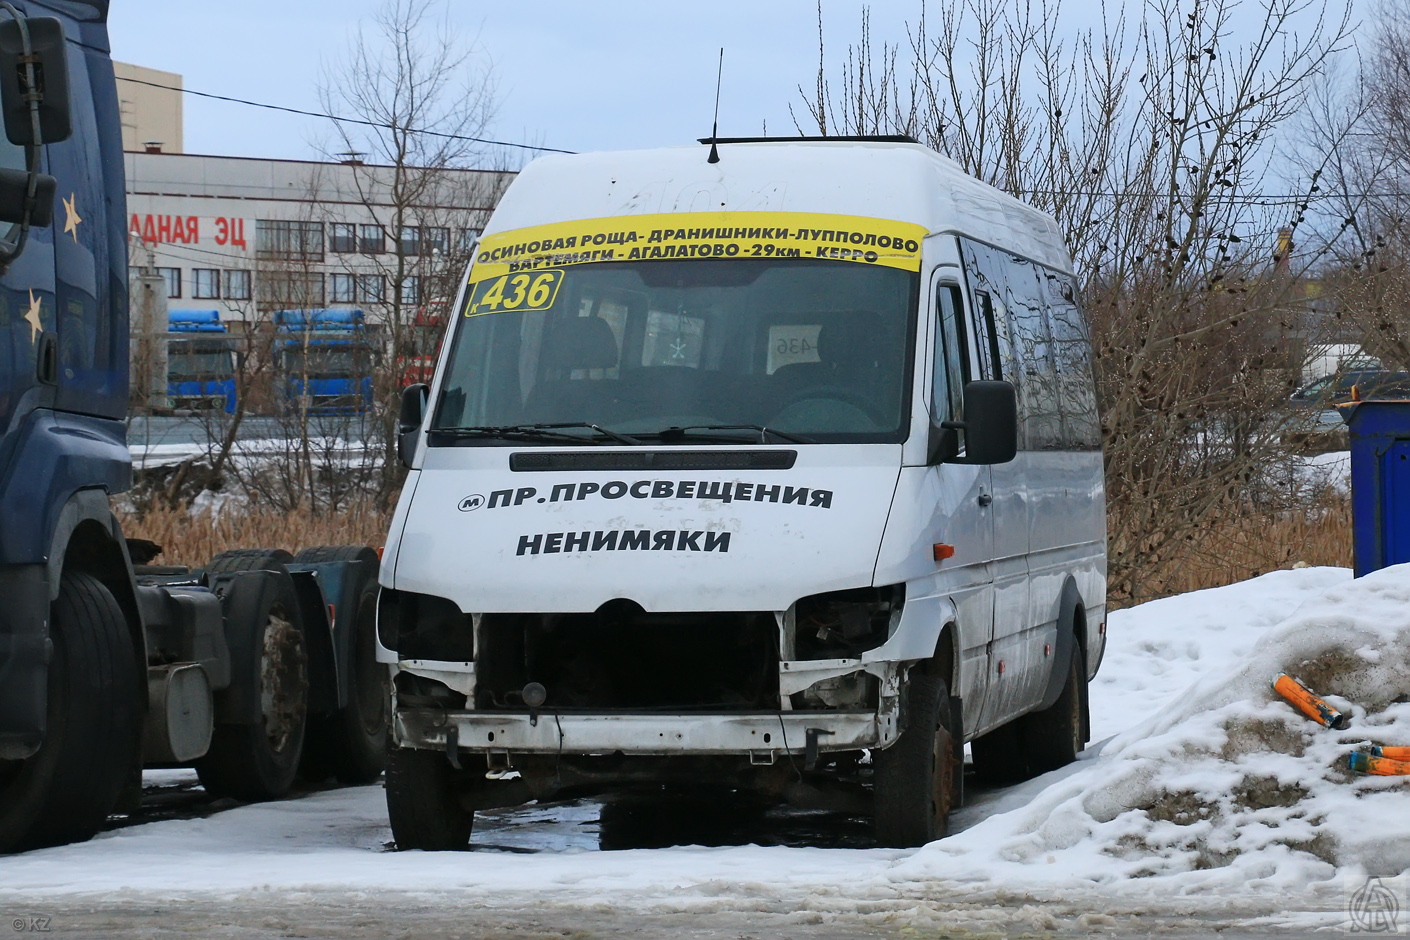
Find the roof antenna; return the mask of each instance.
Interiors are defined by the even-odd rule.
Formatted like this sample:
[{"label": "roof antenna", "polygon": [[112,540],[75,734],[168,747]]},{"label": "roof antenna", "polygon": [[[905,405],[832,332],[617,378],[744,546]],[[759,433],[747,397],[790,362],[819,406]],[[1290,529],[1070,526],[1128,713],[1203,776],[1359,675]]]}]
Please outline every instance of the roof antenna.
[{"label": "roof antenna", "polygon": [[720,162],[717,146],[718,130],[718,114],[723,62],[723,47],[720,47],[719,64],[717,74],[717,85],[710,152],[706,163],[713,164]]}]

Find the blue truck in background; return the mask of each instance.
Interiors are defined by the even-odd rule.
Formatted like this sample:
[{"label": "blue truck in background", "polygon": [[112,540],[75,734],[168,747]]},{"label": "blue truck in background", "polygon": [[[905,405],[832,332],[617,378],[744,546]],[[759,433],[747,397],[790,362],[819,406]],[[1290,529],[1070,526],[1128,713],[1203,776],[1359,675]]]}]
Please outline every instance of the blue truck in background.
[{"label": "blue truck in background", "polygon": [[120,110],[108,39],[108,0],[13,0],[0,8],[0,344],[0,853],[87,839],[117,807],[140,797],[142,766],[194,766],[209,793],[249,800],[283,796],[297,776],[370,782],[384,764],[389,695],[385,669],[374,661],[378,553],[365,546],[227,550],[201,567],[150,564],[162,551],[150,542],[125,537],[109,499],[131,487],[134,473],[126,439],[129,378],[128,253]]},{"label": "blue truck in background", "polygon": [[172,309],[168,314],[167,356],[168,396],[172,407],[179,411],[221,410],[234,415],[238,399],[237,376],[239,351],[235,339],[221,320],[218,310]]},{"label": "blue truck in background", "polygon": [[372,346],[362,309],[329,308],[281,310],[274,314],[277,371],[280,378],[284,402],[288,410],[308,414],[359,414],[367,410],[372,401]]}]

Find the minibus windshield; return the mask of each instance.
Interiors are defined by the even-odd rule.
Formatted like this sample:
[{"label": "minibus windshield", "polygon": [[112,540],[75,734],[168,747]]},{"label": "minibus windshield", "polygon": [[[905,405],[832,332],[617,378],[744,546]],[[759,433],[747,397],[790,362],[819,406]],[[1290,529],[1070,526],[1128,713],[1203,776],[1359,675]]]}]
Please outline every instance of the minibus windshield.
[{"label": "minibus windshield", "polygon": [[[508,276],[472,285],[455,327],[453,345],[431,429],[430,444],[562,443],[566,435],[606,444],[620,444],[620,434],[654,444],[713,445],[743,442],[860,443],[903,441],[908,430],[909,396],[918,275],[898,268],[847,261],[778,258],[590,263]],[[495,430],[530,427],[557,426],[554,435],[495,434]]]}]

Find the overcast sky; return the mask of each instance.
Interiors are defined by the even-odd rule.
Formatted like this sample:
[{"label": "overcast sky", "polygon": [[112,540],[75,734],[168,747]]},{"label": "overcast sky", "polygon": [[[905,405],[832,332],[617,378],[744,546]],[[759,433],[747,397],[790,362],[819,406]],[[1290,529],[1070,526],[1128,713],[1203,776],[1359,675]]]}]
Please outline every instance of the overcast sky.
[{"label": "overcast sky", "polygon": [[[799,102],[797,86],[813,82],[817,59],[816,0],[712,0],[702,3],[625,0],[591,3],[580,0],[544,0],[486,3],[451,0],[450,7],[468,41],[477,36],[499,79],[500,107],[492,136],[579,151],[682,144],[709,134],[719,48],[726,48],[719,128],[722,135],[758,134],[766,123],[771,133],[793,133],[788,107]],[[185,88],[319,111],[317,88],[323,66],[339,59],[358,20],[377,9],[380,0],[250,0],[230,4],[186,0],[115,0],[110,17],[113,54],[116,59],[182,74]],[[326,122],[185,96],[185,148],[187,152],[293,158],[311,156]],[[836,27],[839,52],[856,32],[861,0],[824,0],[825,22]],[[895,13],[874,12],[878,27],[890,22],[898,31],[911,2],[889,2]]]},{"label": "overcast sky", "polygon": [[[711,0],[689,3],[678,0],[522,0],[447,0],[456,27],[490,59],[498,79],[499,114],[489,133],[496,138],[578,151],[678,145],[709,134],[719,48],[725,47],[719,133],[728,136],[795,132],[788,106],[801,111],[798,86],[813,84],[818,58],[817,0]],[[116,59],[182,74],[187,89],[318,111],[320,76],[344,54],[356,25],[380,6],[383,0],[114,0],[110,17],[113,53]],[[288,158],[318,157],[317,141],[328,139],[328,122],[185,95],[186,152]],[[836,65],[857,35],[863,0],[821,0],[831,62]],[[872,0],[872,34],[877,41],[904,39],[906,17],[914,18],[921,0]],[[1092,3],[1071,0],[1063,17],[1074,28],[1096,9]],[[1249,0],[1238,13],[1256,27],[1260,2]]]}]

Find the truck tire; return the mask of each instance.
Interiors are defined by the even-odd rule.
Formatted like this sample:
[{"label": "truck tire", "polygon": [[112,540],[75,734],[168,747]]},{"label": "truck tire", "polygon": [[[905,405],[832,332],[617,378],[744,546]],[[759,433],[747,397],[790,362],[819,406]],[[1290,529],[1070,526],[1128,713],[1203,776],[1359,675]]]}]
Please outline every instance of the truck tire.
[{"label": "truck tire", "polygon": [[398,850],[452,851],[466,849],[473,827],[474,812],[462,803],[463,774],[452,767],[446,755],[438,751],[390,747],[387,765],[386,797],[392,833]]},{"label": "truck tire", "polygon": [[0,762],[0,853],[86,840],[99,831],[139,761],[144,669],[140,668],[124,615],[109,589],[94,577],[80,572],[63,572],[58,598],[52,604],[50,635],[54,646],[48,681],[48,727],[41,749],[27,760]]},{"label": "truck tire", "polygon": [[208,578],[215,575],[255,570],[285,570],[284,565],[293,560],[293,556],[284,549],[235,549],[220,553],[213,557],[204,570]]},{"label": "truck tire", "polygon": [[1069,662],[1066,682],[1056,701],[1047,709],[1030,713],[1019,720],[1021,724],[1021,735],[1028,758],[1031,775],[1041,774],[1072,763],[1085,745],[1085,713],[1087,693],[1087,682],[1081,649],[1074,646]]},{"label": "truck tire", "polygon": [[252,648],[259,659],[254,674],[237,675],[234,681],[256,682],[261,716],[254,723],[216,724],[209,752],[195,762],[203,787],[214,796],[228,796],[247,801],[275,799],[287,795],[299,767],[307,721],[308,662],[296,593],[288,573],[279,578],[233,578],[226,599],[227,616],[240,619],[233,627],[251,631]]},{"label": "truck tire", "polygon": [[[364,784],[374,782],[385,770],[390,716],[390,675],[387,666],[376,661],[376,609],[378,592],[377,573],[378,560],[375,551],[364,546],[328,546],[301,550],[292,560],[296,563],[357,562],[357,605],[353,613],[352,657],[346,706],[329,715],[311,718],[302,773],[311,780],[332,776],[344,784]],[[339,620],[348,614],[338,612]]]},{"label": "truck tire", "polygon": [[912,671],[902,694],[902,716],[905,724],[899,739],[888,749],[873,752],[874,776],[874,823],[877,844],[890,847],[917,847],[945,836],[948,814],[955,806],[962,766],[954,732],[947,686],[942,678]]}]

